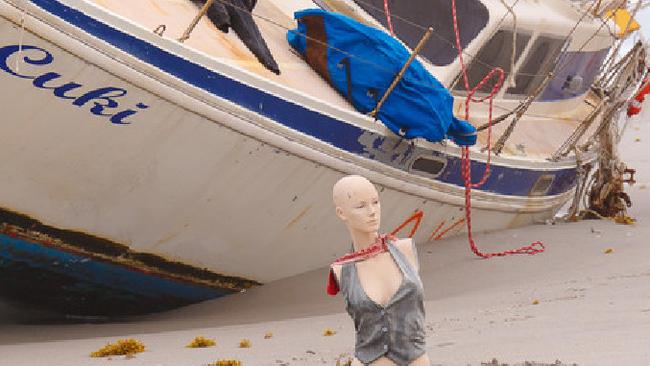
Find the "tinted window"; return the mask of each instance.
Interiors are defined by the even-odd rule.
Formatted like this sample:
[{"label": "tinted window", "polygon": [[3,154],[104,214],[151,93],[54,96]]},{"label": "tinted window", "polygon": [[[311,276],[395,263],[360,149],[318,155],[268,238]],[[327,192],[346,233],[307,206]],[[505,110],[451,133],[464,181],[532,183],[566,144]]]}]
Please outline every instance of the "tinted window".
[{"label": "tinted window", "polygon": [[[389,4],[392,22],[396,35],[411,48],[415,47],[429,26],[434,27],[434,32],[420,54],[435,65],[441,66],[449,64],[457,57],[457,51],[455,47],[455,36],[453,28],[453,20],[450,0],[389,0]],[[457,11],[461,43],[463,47],[470,43],[486,25],[489,19],[489,13],[486,7],[478,0],[465,0],[457,2]],[[384,0],[354,0],[357,4],[388,29],[386,16],[384,12]]]},{"label": "tinted window", "polygon": [[[507,80],[508,74],[510,73],[513,41],[513,32],[506,30],[499,30],[484,46],[478,53],[472,62],[468,69],[468,78],[471,89],[478,84],[493,68],[500,67],[504,70],[505,74],[504,80]],[[517,33],[515,63],[516,63],[527,44],[530,39],[529,35]],[[461,74],[453,90],[465,91],[465,87],[462,75]],[[479,91],[487,93],[491,91],[496,78],[486,83]]]},{"label": "tinted window", "polygon": [[518,94],[527,95],[532,94],[535,90],[543,81],[551,69],[555,66],[554,63],[558,55],[561,51],[564,45],[564,40],[551,38],[541,36],[536,39],[526,60],[521,68],[517,71],[516,80],[516,87],[507,89],[507,93],[512,94]]}]

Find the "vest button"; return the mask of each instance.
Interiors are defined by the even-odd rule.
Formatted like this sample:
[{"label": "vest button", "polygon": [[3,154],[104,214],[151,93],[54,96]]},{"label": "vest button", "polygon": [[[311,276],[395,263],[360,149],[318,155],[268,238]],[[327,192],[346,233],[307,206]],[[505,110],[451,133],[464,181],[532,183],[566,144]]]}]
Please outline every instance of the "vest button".
[{"label": "vest button", "polygon": [[388,349],[388,345],[386,344],[385,343],[383,347],[385,351],[386,350]]},{"label": "vest button", "polygon": [[382,315],[382,316],[386,314],[386,311],[385,310],[381,310],[380,314]]},{"label": "vest button", "polygon": [[385,332],[389,331],[388,330],[388,328],[386,327],[382,327],[382,331]]}]

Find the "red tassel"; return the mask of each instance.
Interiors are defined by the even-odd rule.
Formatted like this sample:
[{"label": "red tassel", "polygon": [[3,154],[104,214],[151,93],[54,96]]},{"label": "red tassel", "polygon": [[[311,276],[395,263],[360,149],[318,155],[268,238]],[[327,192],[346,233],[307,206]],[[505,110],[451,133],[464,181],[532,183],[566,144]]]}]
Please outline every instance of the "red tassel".
[{"label": "red tassel", "polygon": [[327,293],[332,296],[333,296],[337,295],[340,290],[338,284],[334,271],[330,268],[327,284]]}]

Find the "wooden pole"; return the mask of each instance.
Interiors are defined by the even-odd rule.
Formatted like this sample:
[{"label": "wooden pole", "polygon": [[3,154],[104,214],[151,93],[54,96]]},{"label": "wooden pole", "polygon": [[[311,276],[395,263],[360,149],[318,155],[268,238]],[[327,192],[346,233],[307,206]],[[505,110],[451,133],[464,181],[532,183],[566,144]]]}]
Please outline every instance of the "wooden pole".
[{"label": "wooden pole", "polygon": [[182,35],[178,40],[181,43],[188,39],[189,39],[191,33],[198,23],[201,18],[206,14],[210,7],[214,2],[216,0],[207,0],[199,12],[194,18]]},{"label": "wooden pole", "polygon": [[429,27],[404,65],[382,97],[373,111],[371,111],[368,115],[375,118],[377,114],[383,104],[402,78],[410,65],[417,55],[419,53],[426,43],[433,31],[433,27]]}]

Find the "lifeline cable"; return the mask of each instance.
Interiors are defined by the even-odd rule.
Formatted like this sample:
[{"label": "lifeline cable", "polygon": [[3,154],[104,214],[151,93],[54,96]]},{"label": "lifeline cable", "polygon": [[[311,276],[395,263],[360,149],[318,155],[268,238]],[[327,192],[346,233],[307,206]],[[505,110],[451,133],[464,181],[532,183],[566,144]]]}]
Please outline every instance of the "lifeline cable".
[{"label": "lifeline cable", "polygon": [[[240,11],[248,13],[255,18],[259,19],[277,27],[281,28],[287,31],[299,34],[306,39],[308,39],[330,49],[335,50],[349,57],[354,58],[379,69],[388,70],[380,64],[371,60],[364,59],[338,48],[333,47],[322,41],[297,32],[293,29],[286,26],[277,21],[259,14],[253,13],[246,8],[237,6],[226,2],[226,0],[215,0],[232,7]],[[527,113],[528,116],[556,120],[557,116],[531,113]],[[587,43],[599,32],[606,23],[603,23],[596,31],[580,48],[578,52],[582,50]],[[424,29],[427,29],[396,15],[391,14],[391,18],[393,18],[408,22],[408,23]],[[509,113],[515,113],[516,109],[512,110],[499,105],[495,105],[494,108],[505,111]],[[517,72],[518,75],[527,76],[540,76],[543,74],[537,74]],[[582,122],[582,119],[566,118],[563,121],[578,122]],[[442,37],[434,31],[433,35],[439,38]],[[461,51],[469,56],[473,56],[462,49]],[[482,65],[492,66],[488,64],[479,60]],[[498,24],[501,24],[505,18],[504,16]],[[521,0],[515,0],[516,3]]]}]

